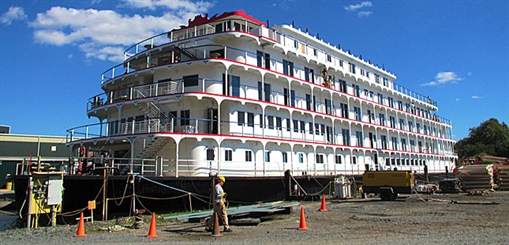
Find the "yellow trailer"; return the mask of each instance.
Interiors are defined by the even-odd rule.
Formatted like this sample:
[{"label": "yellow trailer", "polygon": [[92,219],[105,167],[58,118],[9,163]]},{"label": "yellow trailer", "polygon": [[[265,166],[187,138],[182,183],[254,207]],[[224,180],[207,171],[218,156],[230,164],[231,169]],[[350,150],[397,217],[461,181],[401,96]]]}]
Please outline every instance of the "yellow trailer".
[{"label": "yellow trailer", "polygon": [[367,171],[363,174],[363,178],[362,193],[370,193],[379,194],[382,200],[393,200],[397,197],[398,193],[410,194],[414,186],[414,174],[409,171]]}]

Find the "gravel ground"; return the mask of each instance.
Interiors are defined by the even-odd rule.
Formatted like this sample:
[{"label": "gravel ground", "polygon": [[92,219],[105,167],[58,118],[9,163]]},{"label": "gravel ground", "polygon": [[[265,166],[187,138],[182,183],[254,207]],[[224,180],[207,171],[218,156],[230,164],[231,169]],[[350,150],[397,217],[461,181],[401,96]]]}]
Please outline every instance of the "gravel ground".
[{"label": "gravel ground", "polygon": [[[60,225],[56,227],[46,227],[35,229],[13,229],[0,232],[0,244],[133,244],[137,243],[160,244],[315,244],[411,244],[509,244],[509,192],[492,192],[483,196],[471,196],[463,193],[438,195],[412,195],[399,198],[395,201],[383,202],[376,199],[354,199],[346,201],[334,200],[327,200],[327,212],[319,212],[320,201],[302,203],[308,229],[304,231],[298,230],[300,223],[300,206],[290,214],[273,216],[256,226],[232,226],[233,232],[216,237],[205,231],[202,223],[194,223],[170,221],[158,217],[156,224],[158,238],[147,238],[151,216],[145,216],[145,226],[140,229],[129,229],[113,232],[101,231],[100,228],[105,228],[124,223],[120,220],[104,222],[85,223],[86,237],[76,239],[77,225]],[[431,201],[425,202],[423,198]]]}]

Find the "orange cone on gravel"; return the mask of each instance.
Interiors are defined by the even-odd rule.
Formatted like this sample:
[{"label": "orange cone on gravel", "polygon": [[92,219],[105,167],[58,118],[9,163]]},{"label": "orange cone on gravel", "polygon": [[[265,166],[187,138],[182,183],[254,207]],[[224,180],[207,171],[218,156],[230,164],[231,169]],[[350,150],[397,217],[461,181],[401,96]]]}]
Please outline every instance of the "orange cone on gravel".
[{"label": "orange cone on gravel", "polygon": [[328,211],[326,207],[326,200],[325,200],[326,198],[324,193],[322,196],[321,204],[321,208],[319,210],[322,212],[326,212]]},{"label": "orange cone on gravel", "polygon": [[304,209],[302,206],[301,208],[300,221],[300,225],[299,230],[308,230],[308,228],[306,222],[304,211]]},{"label": "orange cone on gravel", "polygon": [[213,227],[212,236],[221,236],[219,225],[218,216],[217,212],[214,212],[214,222]]},{"label": "orange cone on gravel", "polygon": [[78,237],[86,237],[84,223],[84,215],[82,212],[80,215],[80,219],[78,227],[77,233],[75,237],[77,238]]},{"label": "orange cone on gravel", "polygon": [[152,214],[152,217],[150,225],[149,232],[147,236],[149,238],[157,238],[158,236],[156,234],[156,215],[154,211]]}]

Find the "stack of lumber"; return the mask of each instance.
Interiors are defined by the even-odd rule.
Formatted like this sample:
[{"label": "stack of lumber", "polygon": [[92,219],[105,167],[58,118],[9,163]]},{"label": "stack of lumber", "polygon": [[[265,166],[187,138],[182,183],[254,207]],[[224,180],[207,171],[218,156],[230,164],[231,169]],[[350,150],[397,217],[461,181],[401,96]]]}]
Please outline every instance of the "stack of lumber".
[{"label": "stack of lumber", "polygon": [[492,190],[494,185],[493,172],[492,165],[467,165],[459,169],[458,177],[461,183],[462,189],[463,191],[468,192],[475,190]]},{"label": "stack of lumber", "polygon": [[504,191],[509,191],[509,165],[504,165],[506,166],[499,166],[497,167],[498,171],[497,177],[498,179],[498,184],[499,190]]}]

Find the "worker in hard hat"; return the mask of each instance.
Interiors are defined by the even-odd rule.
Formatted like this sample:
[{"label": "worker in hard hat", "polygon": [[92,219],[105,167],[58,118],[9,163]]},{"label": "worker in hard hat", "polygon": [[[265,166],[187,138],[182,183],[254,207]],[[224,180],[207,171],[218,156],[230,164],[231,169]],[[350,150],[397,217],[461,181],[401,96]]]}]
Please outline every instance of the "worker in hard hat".
[{"label": "worker in hard hat", "polygon": [[[224,232],[230,232],[232,231],[229,226],[228,221],[228,217],[227,210],[225,204],[226,198],[226,194],[223,189],[222,187],[224,184],[226,180],[224,176],[219,176],[216,180],[216,184],[214,190],[215,195],[214,196],[213,206],[214,210],[223,223],[224,227]],[[214,215],[212,215],[212,217],[207,224],[206,230],[208,231],[212,231],[212,227],[214,222]]]}]

